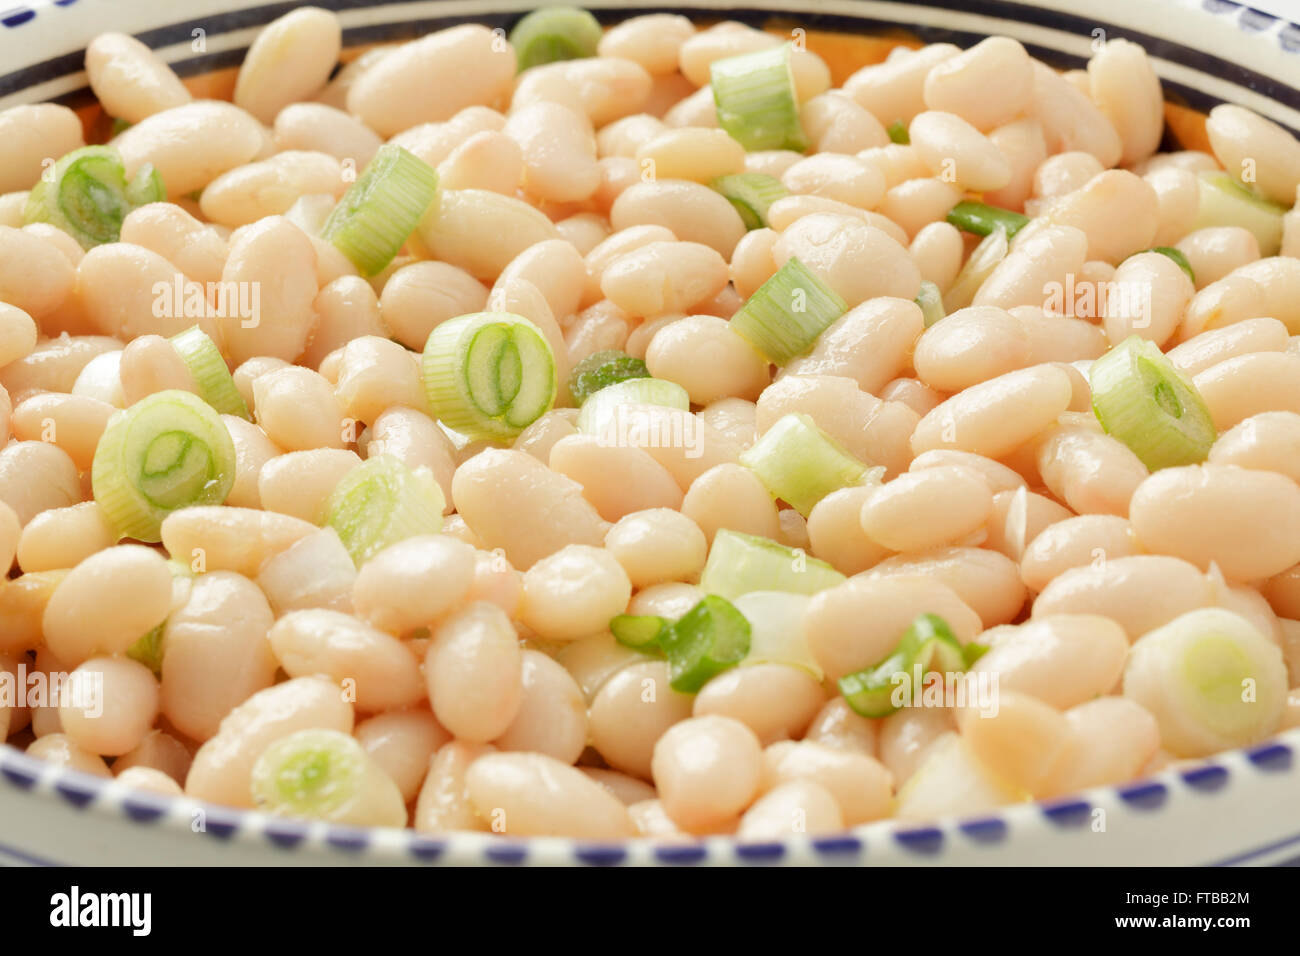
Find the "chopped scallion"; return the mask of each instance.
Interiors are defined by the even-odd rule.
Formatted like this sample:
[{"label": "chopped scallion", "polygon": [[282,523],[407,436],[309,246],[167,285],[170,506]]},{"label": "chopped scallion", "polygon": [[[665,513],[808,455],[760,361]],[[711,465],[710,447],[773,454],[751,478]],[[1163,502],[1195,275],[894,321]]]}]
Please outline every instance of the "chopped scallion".
[{"label": "chopped scallion", "polygon": [[669,628],[661,643],[668,657],[671,688],[684,693],[695,693],[713,676],[738,664],[749,652],[751,633],[749,621],[727,600],[717,595],[708,595]]},{"label": "chopped scallion", "polygon": [[592,354],[578,363],[571,373],[568,388],[575,405],[579,407],[595,392],[625,380],[650,377],[645,362],[619,350],[604,350]]},{"label": "chopped scallion", "polygon": [[1006,209],[975,201],[963,200],[953,207],[947,215],[947,221],[962,231],[982,236],[988,236],[998,229],[1004,230],[1009,241],[1031,220],[1028,216]]},{"label": "chopped scallion", "polygon": [[799,120],[799,106],[790,62],[791,44],[717,60],[711,64],[711,82],[719,126],[750,151],[786,149],[802,153],[810,144]]},{"label": "chopped scallion", "polygon": [[895,692],[901,684],[910,681],[913,685],[903,699],[910,701],[921,692],[920,682],[928,672],[955,673],[965,670],[969,665],[962,647],[944,619],[928,612],[916,618],[895,647],[885,659],[867,668],[840,678],[838,684],[841,693],[851,708],[861,716],[872,718],[885,717],[896,710]]},{"label": "chopped scallion", "polygon": [[1006,230],[995,228],[973,251],[943,298],[943,305],[947,314],[969,306],[980,288],[1008,253],[1010,245]]},{"label": "chopped scallion", "polygon": [[437,195],[438,176],[433,168],[413,154],[394,144],[387,144],[377,151],[362,174],[343,196],[322,227],[320,237],[334,244],[367,278],[381,272],[397,254]]},{"label": "chopped scallion", "polygon": [[699,585],[704,592],[732,599],[754,592],[781,592],[803,595],[811,595],[846,581],[845,576],[826,562],[768,539],[725,529],[717,531]]},{"label": "chopped scallion", "polygon": [[1205,460],[1217,435],[1209,409],[1191,381],[1172,365],[1156,345],[1135,335],[1129,338],[1092,364],[1090,376],[1093,410],[1104,431],[1126,444],[1149,469],[1194,464]]},{"label": "chopped scallion", "polygon": [[671,624],[667,619],[653,615],[638,615],[620,614],[611,619],[609,626],[612,633],[618,643],[633,649],[646,653],[662,653],[661,641]]},{"label": "chopped scallion", "polygon": [[1225,172],[1205,172],[1200,175],[1197,214],[1192,231],[1210,227],[1235,226],[1246,229],[1256,237],[1263,257],[1277,255],[1281,244],[1285,208],[1263,198]]},{"label": "chopped scallion", "polygon": [[155,675],[160,675],[162,665],[164,624],[159,625],[133,643],[126,651],[126,656],[139,662],[150,668]]},{"label": "chopped scallion", "polygon": [[255,805],[262,810],[288,816],[359,825],[402,826],[407,822],[406,808],[400,791],[390,778],[375,766],[363,747],[351,736],[336,730],[310,729],[292,733],[270,744],[253,765],[251,773],[251,793]]},{"label": "chopped scallion", "polygon": [[200,396],[219,413],[232,415],[251,420],[247,404],[238,390],[227,365],[218,348],[211,338],[196,325],[171,337],[170,341],[190,371],[199,389]]},{"label": "chopped scallion", "polygon": [[928,328],[945,317],[942,294],[936,284],[929,281],[922,281],[918,294],[914,300],[922,311],[924,326]]},{"label": "chopped scallion", "polygon": [[1177,248],[1166,246],[1158,246],[1146,251],[1156,252],[1163,255],[1175,262],[1184,272],[1193,283],[1195,283],[1195,275],[1191,265],[1186,256]]},{"label": "chopped scallion", "polygon": [[907,126],[900,120],[896,120],[887,127],[887,133],[892,143],[903,145],[910,145],[910,136]]},{"label": "chopped scallion", "polygon": [[786,501],[805,517],[822,498],[839,489],[861,484],[869,478],[870,470],[818,427],[810,416],[802,413],[790,413],[778,420],[751,447],[741,454],[740,462],[753,470],[773,497]]},{"label": "chopped scallion", "polygon": [[599,23],[589,11],[575,7],[546,7],[526,14],[510,32],[509,41],[515,52],[519,71],[547,63],[595,56],[603,31]]},{"label": "chopped scallion", "polygon": [[710,184],[711,188],[723,195],[737,211],[748,230],[763,228],[768,225],[767,216],[770,206],[776,201],[789,195],[788,191],[777,178],[761,173],[741,173],[718,177]]},{"label": "chopped scallion", "polygon": [[108,522],[124,537],[158,543],[162,520],[177,509],[196,505],[215,505],[223,503],[234,484],[236,472],[236,453],[230,434],[216,411],[195,395],[181,390],[165,390],[147,396],[111,418],[95,452],[92,467],[92,491]]},{"label": "chopped scallion", "polygon": [[846,301],[814,274],[795,257],[791,257],[777,272],[755,291],[730,321],[731,328],[774,364],[781,365],[811,349],[818,336],[848,310]]},{"label": "chopped scallion", "polygon": [[580,407],[577,423],[577,430],[583,434],[600,436],[608,434],[611,428],[618,425],[618,407],[626,405],[657,405],[688,412],[690,404],[688,393],[680,385],[663,379],[649,378],[632,378],[603,388],[591,395]]},{"label": "chopped scallion", "polygon": [[146,163],[128,182],[122,158],[115,149],[105,146],[87,146],[67,154],[56,162],[48,179],[43,178],[30,192],[23,213],[24,223],[46,222],[70,234],[85,250],[97,245],[119,241],[122,221],[133,208],[165,198],[162,179],[152,165]]},{"label": "chopped scallion", "polygon": [[413,536],[438,533],[442,530],[445,498],[440,488],[426,469],[411,470],[391,455],[380,455],[364,462],[342,478],[331,495],[326,508],[325,524],[336,531],[355,563],[360,566],[384,548]]},{"label": "chopped scallion", "polygon": [[425,391],[432,411],[446,426],[472,439],[509,440],[551,408],[556,394],[556,372],[554,356],[544,336],[531,322],[520,316],[503,312],[482,312],[443,321],[430,333],[423,355],[422,366]]}]

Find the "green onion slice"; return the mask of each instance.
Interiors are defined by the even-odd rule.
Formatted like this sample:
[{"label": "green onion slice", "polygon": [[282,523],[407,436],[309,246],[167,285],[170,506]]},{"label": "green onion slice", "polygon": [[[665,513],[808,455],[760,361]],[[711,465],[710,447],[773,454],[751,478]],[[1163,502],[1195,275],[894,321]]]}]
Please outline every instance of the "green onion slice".
[{"label": "green onion slice", "polygon": [[907,126],[900,120],[896,120],[887,127],[887,133],[892,143],[903,145],[910,145],[910,136]]},{"label": "green onion slice", "polygon": [[811,595],[844,582],[846,577],[826,562],[768,539],[727,529],[716,532],[700,582],[700,589],[732,600],[753,592],[783,592],[792,594]]},{"label": "green onion slice", "polygon": [[554,355],[541,331],[524,317],[504,312],[474,313],[442,322],[430,334],[423,354],[422,367],[426,396],[435,415],[448,427],[472,439],[509,440],[553,406],[557,387]]},{"label": "green onion slice", "polygon": [[847,302],[796,258],[792,257],[758,289],[730,320],[731,328],[744,338],[772,363],[782,365],[811,349],[818,336],[848,310]]},{"label": "green onion slice", "polygon": [[326,220],[321,230],[321,238],[331,242],[367,277],[380,272],[393,260],[437,196],[438,175],[433,168],[410,152],[394,144],[387,144],[378,150],[358,179],[348,190]]},{"label": "green onion slice", "polygon": [[1199,179],[1197,216],[1191,231],[1209,227],[1236,226],[1244,228],[1254,234],[1259,244],[1261,255],[1267,257],[1276,255],[1280,249],[1285,208],[1263,198],[1225,172],[1202,172]]},{"label": "green onion slice", "polygon": [[102,244],[118,241],[123,220],[133,208],[166,198],[161,177],[150,163],[141,167],[131,181],[127,180],[122,159],[115,149],[105,146],[88,146],[66,154],[55,163],[50,179],[43,179],[30,192],[23,213],[24,223],[46,222],[70,234],[86,249]]},{"label": "green onion slice", "polygon": [[969,306],[982,285],[1008,254],[1010,246],[1008,235],[1004,229],[994,229],[972,252],[943,299],[946,315]]},{"label": "green onion slice", "polygon": [[391,455],[379,455],[364,462],[342,478],[331,495],[326,508],[325,524],[336,531],[358,567],[385,548],[413,536],[438,533],[442,529],[445,498],[439,486],[426,469],[411,470]]},{"label": "green onion slice", "polygon": [[163,652],[163,638],[165,626],[165,622],[153,629],[133,643],[126,651],[127,656],[147,666],[156,675],[161,675],[161,671]]},{"label": "green onion slice", "polygon": [[270,744],[253,765],[251,773],[251,793],[255,806],[264,811],[288,816],[362,825],[404,825],[407,816],[400,791],[390,778],[374,766],[363,747],[350,735],[334,730],[310,729],[297,731]]},{"label": "green onion slice", "polygon": [[788,191],[777,178],[761,173],[741,173],[718,177],[710,183],[711,188],[723,195],[739,213],[748,231],[768,226],[767,214],[770,207],[776,201],[789,195]]},{"label": "green onion slice", "polygon": [[111,418],[95,452],[92,467],[92,490],[108,521],[122,536],[149,542],[160,542],[160,524],[170,513],[188,506],[222,504],[233,486],[236,472],[235,448],[229,433],[217,412],[195,395],[181,390],[165,390],[148,396]]},{"label": "green onion slice", "polygon": [[219,413],[235,415],[246,420],[252,420],[246,403],[236,386],[228,367],[218,348],[211,338],[196,325],[171,337],[170,341],[191,373],[199,389],[200,396]]},{"label": "green onion slice", "polygon": [[888,656],[877,664],[839,679],[838,686],[847,703],[856,713],[869,718],[884,717],[898,709],[894,701],[895,690],[904,678],[912,680],[911,695],[919,695],[921,680],[927,672],[955,673],[966,670],[968,665],[963,649],[944,619],[928,612],[917,617]]},{"label": "green onion slice", "polygon": [[590,12],[576,7],[549,7],[536,10],[525,15],[510,32],[509,41],[516,54],[519,71],[551,62],[593,57],[603,33],[602,27]]},{"label": "green onion slice", "polygon": [[682,693],[695,693],[713,676],[738,664],[747,654],[750,647],[751,631],[749,622],[729,601],[719,595],[706,595],[701,601],[670,627],[662,642],[669,661],[670,687]]},{"label": "green onion slice", "polygon": [[1163,255],[1175,262],[1184,272],[1193,283],[1195,283],[1195,274],[1189,261],[1183,253],[1177,248],[1166,246],[1157,246],[1145,251],[1155,252]]},{"label": "green onion slice", "polygon": [[924,325],[927,329],[946,316],[942,295],[936,284],[927,280],[921,282],[920,290],[914,300],[922,310]]},{"label": "green onion slice", "polygon": [[788,149],[801,153],[809,147],[809,141],[800,123],[798,101],[790,63],[791,43],[778,47],[721,59],[711,64],[711,82],[719,126],[750,151]]},{"label": "green onion slice", "polygon": [[604,350],[592,354],[578,363],[572,371],[567,388],[576,406],[581,407],[586,400],[597,391],[626,380],[651,377],[644,361],[619,350]]},{"label": "green onion slice", "polygon": [[[778,420],[748,449],[740,455],[740,462],[751,469],[774,497],[786,501],[805,517],[822,498],[838,489],[863,484],[873,472],[819,428],[810,416],[802,413],[790,413]],[[877,468],[874,475],[883,474],[883,468]]]},{"label": "green onion slice", "polygon": [[667,619],[653,615],[638,615],[620,614],[611,619],[609,626],[612,633],[618,643],[643,653],[662,654],[661,642],[672,625]]},{"label": "green onion slice", "polygon": [[975,201],[963,200],[955,205],[947,215],[947,221],[962,231],[982,236],[988,236],[999,228],[1005,231],[1008,240],[1012,239],[1018,231],[1030,222],[1030,217],[1010,210]]},{"label": "green onion slice", "polygon": [[1094,413],[1105,431],[1128,446],[1149,469],[1194,464],[1205,460],[1217,435],[1209,409],[1191,381],[1173,366],[1154,343],[1133,335],[1092,364],[1090,378]]},{"label": "green onion slice", "polygon": [[634,378],[608,386],[591,395],[580,408],[577,423],[577,430],[583,434],[600,436],[607,435],[619,425],[618,408],[625,405],[657,405],[688,412],[690,404],[688,393],[680,385],[663,379],[649,378]]}]

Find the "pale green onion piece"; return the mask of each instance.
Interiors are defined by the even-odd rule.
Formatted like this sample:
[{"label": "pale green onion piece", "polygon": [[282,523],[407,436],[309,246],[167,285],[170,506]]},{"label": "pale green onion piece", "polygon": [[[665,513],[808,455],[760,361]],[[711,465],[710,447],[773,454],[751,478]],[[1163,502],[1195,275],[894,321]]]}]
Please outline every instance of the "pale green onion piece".
[{"label": "pale green onion piece", "polygon": [[887,127],[887,133],[892,143],[903,145],[910,145],[910,135],[907,125],[900,120],[896,120]]},{"label": "pale green onion piece", "polygon": [[756,474],[773,497],[786,501],[805,517],[822,498],[838,489],[863,484],[873,472],[818,427],[809,415],[791,412],[767,429],[754,445],[742,453],[739,460]]},{"label": "pale green onion piece", "polygon": [[23,213],[24,223],[42,222],[51,224],[73,236],[84,249],[119,240],[122,221],[133,208],[165,198],[161,177],[150,163],[142,166],[131,181],[127,180],[122,159],[116,150],[106,146],[87,146],[61,157],[30,192]]},{"label": "pale green onion piece", "polygon": [[394,144],[387,144],[377,151],[358,180],[349,188],[322,227],[321,236],[340,250],[364,276],[372,276],[383,270],[397,254],[437,196],[438,175],[433,168],[413,154]]},{"label": "pale green onion piece", "polygon": [[653,405],[688,411],[690,403],[688,393],[680,385],[663,379],[647,378],[634,378],[611,385],[592,394],[582,405],[577,420],[577,429],[582,434],[599,436],[606,435],[619,424],[619,407],[629,405]]},{"label": "pale green onion piece", "polygon": [[1197,216],[1190,231],[1209,227],[1238,226],[1252,233],[1258,241],[1261,255],[1267,257],[1276,255],[1280,249],[1285,208],[1261,197],[1225,172],[1205,172],[1200,174]]},{"label": "pale green onion piece", "polygon": [[783,149],[802,152],[808,148],[809,141],[800,123],[798,101],[790,62],[791,44],[721,59],[711,64],[711,82],[719,126],[750,151]]},{"label": "pale green onion piece", "polygon": [[391,455],[379,455],[364,462],[342,478],[329,498],[325,513],[325,524],[334,529],[358,567],[386,547],[413,536],[438,533],[442,529],[445,498],[439,486],[426,469],[411,470]]},{"label": "pale green onion piece", "polygon": [[568,389],[575,404],[580,407],[592,395],[602,389],[629,379],[651,377],[643,359],[635,358],[620,350],[612,349],[599,351],[585,358],[574,367],[570,375]]},{"label": "pale green onion piece", "polygon": [[751,624],[751,640],[750,651],[740,666],[782,664],[803,669],[820,682],[824,676],[824,672],[809,649],[801,624],[810,599],[806,594],[771,591],[750,591],[732,599],[735,606]]},{"label": "pale green onion piece", "polygon": [[428,337],[422,360],[424,385],[431,410],[447,427],[471,439],[508,441],[552,407],[557,389],[555,361],[550,346],[538,328],[522,316],[501,312],[485,312],[466,315],[440,323]]},{"label": "pale green onion piece", "polygon": [[402,794],[390,777],[377,767],[359,742],[351,736],[336,730],[308,729],[292,733],[269,744],[253,765],[250,777],[253,802],[257,809],[286,816],[357,825],[404,826],[408,819]]},{"label": "pale green onion piece", "polygon": [[929,327],[945,317],[942,294],[936,284],[929,281],[922,281],[919,292],[915,299],[922,312],[925,328]]},{"label": "pale green onion piece", "polygon": [[768,539],[730,530],[719,530],[715,536],[699,585],[704,592],[732,599],[757,591],[811,595],[841,583],[847,578],[826,562]]},{"label": "pale green onion piece", "polygon": [[189,370],[199,389],[199,395],[219,413],[235,415],[246,420],[252,420],[247,404],[238,390],[227,365],[218,348],[211,338],[196,325],[171,337],[171,343]]},{"label": "pale green onion piece", "polygon": [[165,626],[165,622],[156,627],[133,643],[126,651],[126,656],[145,665],[156,675],[161,675],[161,671],[163,652],[163,637]]},{"label": "pale green onion piece", "polygon": [[662,655],[663,649],[660,642],[666,635],[671,624],[667,619],[654,615],[640,615],[620,614],[610,619],[609,628],[616,641],[623,646],[651,655]]},{"label": "pale green onion piece", "polygon": [[1160,728],[1161,744],[1177,757],[1197,757],[1258,742],[1277,730],[1287,696],[1286,668],[1278,645],[1244,618],[1223,608],[1204,608],[1188,612],[1137,639],[1130,652],[1123,679],[1123,694],[1151,712]]},{"label": "pale green onion piece", "polygon": [[234,483],[236,472],[235,449],[229,433],[217,412],[193,393],[167,389],[148,396],[111,418],[95,452],[92,467],[92,491],[107,521],[121,536],[149,542],[160,542],[160,524],[171,513],[187,506],[223,504]]},{"label": "pale green onion piece", "polygon": [[974,249],[943,299],[945,313],[950,314],[971,304],[978,290],[1007,255],[1010,245],[1006,232],[1001,229],[995,229]]},{"label": "pale green onion piece", "polygon": [[774,364],[781,365],[811,349],[818,336],[847,310],[847,302],[814,274],[795,257],[791,257],[775,274],[760,286],[730,320],[730,327]]},{"label": "pale green onion piece", "polygon": [[711,188],[723,195],[739,213],[747,230],[759,229],[768,225],[767,215],[769,207],[776,201],[789,195],[788,191],[777,178],[761,173],[741,173],[718,177],[710,183]]},{"label": "pale green onion piece", "polygon": [[519,70],[557,61],[594,57],[604,30],[591,12],[580,8],[568,6],[564,7],[545,7],[526,14],[509,33],[509,41],[516,54]]},{"label": "pale green onion piece", "polygon": [[1205,460],[1217,435],[1209,409],[1192,382],[1169,361],[1155,344],[1134,335],[1092,363],[1090,375],[1093,409],[1104,430],[1127,445],[1150,470],[1194,464]]}]

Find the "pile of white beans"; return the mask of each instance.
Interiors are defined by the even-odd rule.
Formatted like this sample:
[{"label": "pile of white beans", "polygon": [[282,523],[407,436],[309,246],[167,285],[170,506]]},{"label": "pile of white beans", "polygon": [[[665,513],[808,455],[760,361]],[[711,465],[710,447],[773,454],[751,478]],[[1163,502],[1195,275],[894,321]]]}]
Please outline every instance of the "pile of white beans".
[{"label": "pile of white beans", "polygon": [[[154,791],[249,808],[251,767],[269,744],[305,728],[351,733],[400,792],[415,830],[674,840],[723,833],[750,840],[829,832],[889,816],[926,819],[1127,780],[1299,723],[1300,618],[1300,208],[1286,214],[1281,254],[1262,258],[1256,237],[1238,226],[1196,229],[1198,172],[1253,164],[1260,194],[1291,208],[1300,182],[1300,144],[1281,128],[1238,106],[1216,107],[1206,125],[1213,152],[1160,153],[1162,90],[1142,47],[1111,39],[1083,70],[1055,73],[1010,39],[896,50],[834,88],[828,64],[796,43],[791,63],[810,151],[748,152],[718,127],[708,82],[711,62],[789,40],[733,22],[700,29],[680,15],[641,15],[606,31],[597,57],[517,70],[502,35],[473,24],[370,50],[338,69],[342,34],[333,13],[304,7],[267,26],[248,52],[230,102],[195,100],[166,64],[133,38],[104,34],[86,52],[90,83],[106,113],[132,124],[112,140],[131,174],[146,162],[160,170],[170,199],[131,211],[116,242],[86,250],[51,225],[21,225],[25,199],[47,161],[85,144],[79,116],[61,105],[18,106],[0,114],[0,565],[0,669],[102,674],[103,715],[52,705],[0,709],[0,738],[38,758]],[[546,335],[562,382],[592,352],[622,348],[689,393],[696,448],[617,446],[579,432],[565,395],[509,447],[457,443],[428,413],[417,354],[439,322],[486,309],[522,314]],[[208,321],[254,420],[223,416],[237,451],[237,478],[225,506],[181,509],[163,522],[161,547],[119,542],[90,494],[89,466],[109,416],[146,395],[197,385],[167,339],[195,319],[154,313],[155,286],[177,279],[258,284],[262,322]],[[670,689],[668,664],[615,643],[607,623],[621,612],[677,618],[704,596],[696,582],[720,528],[767,537],[827,562],[850,578],[808,599],[793,620],[819,670],[771,662],[734,667],[689,696]],[[1133,333],[1156,342],[1203,394],[1220,434],[1205,464],[1152,473],[1093,417],[1084,367]],[[951,707],[909,707],[877,720],[850,711],[834,680],[884,658],[917,614],[940,614],[960,639],[991,646],[975,670],[998,676],[997,716]],[[1163,692],[1169,639],[1135,643],[1188,614],[1245,632],[1275,706],[1248,739],[1194,733],[1177,694]],[[382,143],[398,143],[439,170],[440,198],[390,268],[367,280],[313,229]],[[379,452],[432,473],[447,499],[445,531],[393,544],[358,569],[320,513],[340,477]],[[805,517],[776,501],[738,456],[788,412],[804,412],[854,456],[885,469],[885,481],[832,492]],[[849,302],[850,310],[778,374],[727,322],[748,296],[794,255]],[[960,309],[927,329],[914,299],[924,279],[948,291],[975,243],[944,219],[967,196],[1043,218]],[[1120,307],[1079,318],[1045,308],[1046,283],[1135,281],[1151,292],[1149,322]],[[745,170],[778,176],[790,193],[753,232],[708,181]],[[164,654],[159,676],[123,652],[161,624]],[[1136,251],[1175,245],[1193,266],[1195,283],[1166,255]],[[908,126],[910,145],[891,143],[887,126]]]}]

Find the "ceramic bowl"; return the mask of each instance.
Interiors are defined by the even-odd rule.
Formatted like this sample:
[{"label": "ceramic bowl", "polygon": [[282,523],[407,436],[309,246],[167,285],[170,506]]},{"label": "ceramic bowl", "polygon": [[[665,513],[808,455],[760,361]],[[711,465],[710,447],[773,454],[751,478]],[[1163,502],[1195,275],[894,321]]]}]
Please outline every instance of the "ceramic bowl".
[{"label": "ceramic bowl", "polygon": [[[593,844],[558,838],[514,840],[471,834],[439,836],[304,823],[127,790],[120,784],[31,760],[7,745],[0,746],[0,862],[163,865],[388,864],[1026,864],[1112,865],[1300,863],[1300,730],[1255,747],[1226,753],[1123,786],[1098,788],[1048,803],[1017,805],[971,818],[921,824],[881,821],[838,836],[747,844],[720,837],[689,844]],[[1084,13],[1076,0],[926,0],[749,0],[740,9],[719,0],[685,0],[662,8],[696,17],[803,26],[810,32],[884,33],[968,46],[989,34],[1004,34],[1022,41],[1033,54],[1061,68],[1082,66],[1098,39],[1127,37],[1147,48],[1171,103],[1203,111],[1222,101],[1245,105],[1294,131],[1300,130],[1300,25],[1228,0],[1092,0]],[[84,45],[100,31],[130,32],[155,49],[186,78],[234,70],[260,26],[297,5],[244,0],[54,0],[0,10],[0,107],[53,99],[75,105],[85,101]],[[522,0],[314,0],[340,13],[346,47],[396,40],[468,20],[507,27],[535,1]],[[649,9],[635,0],[596,0],[585,5],[610,22]]]}]

